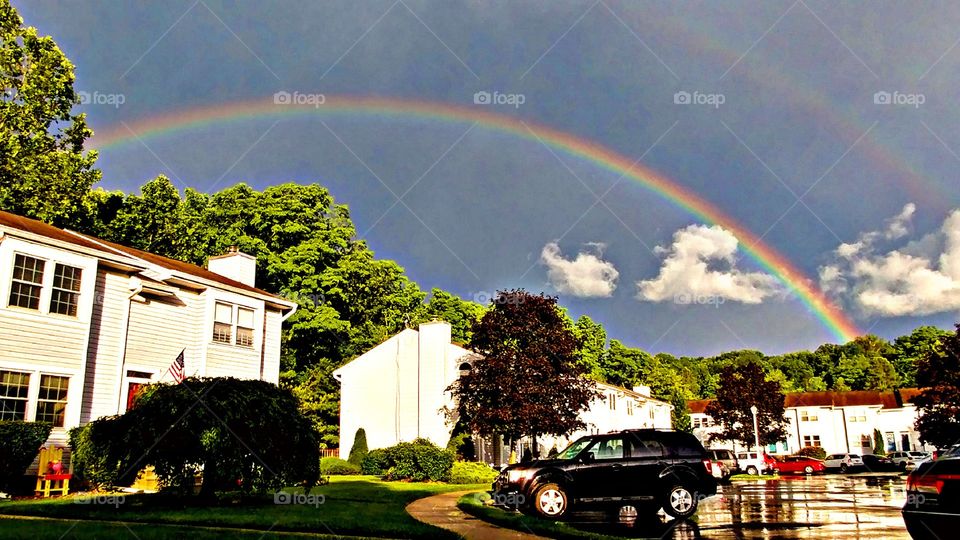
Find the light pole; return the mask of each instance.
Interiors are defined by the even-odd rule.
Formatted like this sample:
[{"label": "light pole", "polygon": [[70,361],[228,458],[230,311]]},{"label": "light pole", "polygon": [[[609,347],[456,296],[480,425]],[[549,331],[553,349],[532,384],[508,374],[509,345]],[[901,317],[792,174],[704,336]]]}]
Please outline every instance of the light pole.
[{"label": "light pole", "polygon": [[755,439],[755,448],[759,455],[760,451],[757,416],[758,408],[754,405],[750,407],[753,418],[753,423]]}]

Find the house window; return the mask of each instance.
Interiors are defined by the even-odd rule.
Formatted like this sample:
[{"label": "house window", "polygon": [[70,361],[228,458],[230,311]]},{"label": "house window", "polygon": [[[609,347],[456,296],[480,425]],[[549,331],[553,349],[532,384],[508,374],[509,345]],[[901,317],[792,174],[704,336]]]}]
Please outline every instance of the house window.
[{"label": "house window", "polygon": [[254,310],[248,308],[238,307],[237,328],[237,345],[252,347],[254,342]]},{"label": "house window", "polygon": [[608,401],[610,410],[616,410],[616,395],[612,393],[610,393]]},{"label": "house window", "polygon": [[649,415],[650,419],[654,419],[655,417],[655,413],[653,407],[650,407],[649,410]]},{"label": "house window", "polygon": [[77,312],[82,270],[81,269],[62,264],[56,263],[55,269],[52,293],[50,307],[50,312],[75,317]]},{"label": "house window", "polygon": [[821,447],[820,435],[808,435],[803,437],[803,441],[804,447]]},{"label": "house window", "polygon": [[39,310],[40,299],[45,261],[35,258],[20,254],[16,254],[15,259],[9,301],[9,305],[35,310]]},{"label": "house window", "polygon": [[633,400],[628,399],[626,403],[627,409],[627,415],[632,416],[633,414],[634,408],[634,404]]},{"label": "house window", "polygon": [[47,375],[41,375],[36,415],[36,422],[49,422],[55,427],[63,427],[66,407],[69,378],[61,376]]},{"label": "house window", "polygon": [[872,441],[870,435],[865,434],[860,436],[860,446],[864,448],[868,448],[872,446]]},{"label": "house window", "polygon": [[213,333],[213,342],[232,344],[233,310],[233,305],[217,302],[215,306],[215,319]]},{"label": "house window", "polygon": [[28,400],[29,382],[29,374],[11,371],[0,371],[0,420],[8,420],[21,421],[25,420]]},{"label": "house window", "polygon": [[806,411],[802,411],[800,415],[800,420],[806,422],[811,422],[818,421],[818,417],[815,415]]}]

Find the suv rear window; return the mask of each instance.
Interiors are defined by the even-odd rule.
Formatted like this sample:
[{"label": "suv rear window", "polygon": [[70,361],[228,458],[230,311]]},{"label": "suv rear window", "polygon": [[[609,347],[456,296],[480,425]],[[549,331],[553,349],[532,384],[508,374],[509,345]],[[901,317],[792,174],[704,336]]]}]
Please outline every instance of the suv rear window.
[{"label": "suv rear window", "polygon": [[636,457],[640,458],[647,457],[662,457],[664,453],[663,445],[659,441],[649,437],[639,436],[633,441],[632,448],[631,457]]},{"label": "suv rear window", "polygon": [[682,457],[702,457],[706,455],[705,449],[696,437],[691,434],[680,432],[662,432],[658,434],[671,456]]}]

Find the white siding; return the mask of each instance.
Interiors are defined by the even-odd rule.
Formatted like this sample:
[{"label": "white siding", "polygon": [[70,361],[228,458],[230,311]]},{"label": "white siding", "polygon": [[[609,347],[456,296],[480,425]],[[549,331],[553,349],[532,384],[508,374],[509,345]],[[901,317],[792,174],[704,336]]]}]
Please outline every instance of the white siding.
[{"label": "white siding", "polygon": [[84,394],[80,423],[84,424],[101,416],[117,414],[120,395],[120,364],[123,353],[123,341],[126,335],[126,318],[130,304],[131,285],[129,276],[110,272],[100,269],[97,274],[96,287],[97,301],[93,309],[87,357]]},{"label": "white siding", "polygon": [[266,310],[266,322],[263,361],[263,380],[277,384],[279,383],[279,379],[281,348],[282,315],[279,311],[273,310]]},{"label": "white siding", "polygon": [[134,301],[130,307],[129,325],[124,363],[124,370],[143,370],[155,373],[154,381],[172,382],[171,377],[165,372],[183,349],[186,377],[201,373],[202,359],[202,348],[200,337],[204,319],[204,305],[200,295],[180,289],[174,299],[162,300],[146,296],[144,301]]}]

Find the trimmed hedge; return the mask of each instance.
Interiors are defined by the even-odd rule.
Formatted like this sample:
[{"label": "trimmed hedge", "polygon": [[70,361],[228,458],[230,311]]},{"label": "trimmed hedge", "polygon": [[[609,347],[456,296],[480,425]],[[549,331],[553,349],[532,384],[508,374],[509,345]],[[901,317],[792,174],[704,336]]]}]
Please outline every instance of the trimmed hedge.
[{"label": "trimmed hedge", "polygon": [[114,441],[123,439],[126,433],[122,424],[114,420],[117,417],[106,417],[69,430],[69,443],[72,449],[72,457],[73,473],[77,482],[86,483],[91,487],[97,489],[122,485],[128,485],[134,481],[136,477],[129,475],[126,479],[120,480],[122,456]]},{"label": "trimmed hedge", "polygon": [[802,456],[809,457],[821,460],[825,459],[827,455],[826,451],[822,447],[816,446],[811,447],[805,447],[800,449],[797,453],[797,455]]},{"label": "trimmed hedge", "polygon": [[496,478],[499,472],[484,463],[474,462],[457,461],[453,464],[449,481],[452,484],[483,484],[492,483]]},{"label": "trimmed hedge", "polygon": [[368,452],[368,448],[365,431],[363,428],[358,428],[355,435],[354,442],[348,456],[348,461],[359,468]]},{"label": "trimmed hedge", "polygon": [[440,448],[428,440],[424,439],[417,439],[412,442],[404,442],[385,449],[376,449],[368,453],[362,464],[362,470],[364,474],[382,475],[386,480],[439,481],[447,481],[450,477],[455,455],[452,451]]},{"label": "trimmed hedge", "polygon": [[5,492],[13,490],[25,474],[26,470],[39,453],[40,447],[48,438],[52,430],[51,424],[47,423],[11,421],[0,421],[0,490]]},{"label": "trimmed hedge", "polygon": [[332,457],[325,457],[320,460],[320,473],[324,475],[355,475],[360,473],[360,467],[354,464],[340,458],[330,456]]}]

